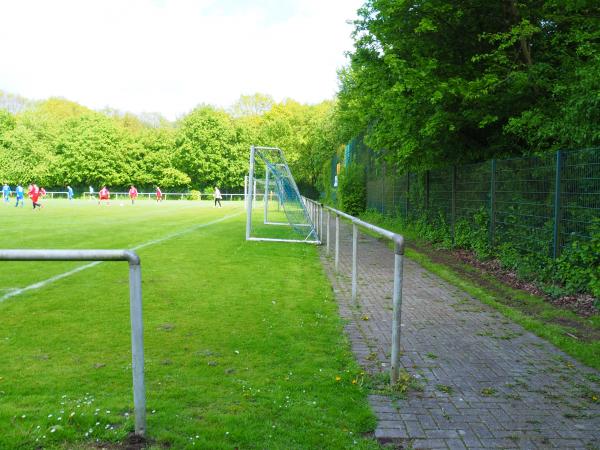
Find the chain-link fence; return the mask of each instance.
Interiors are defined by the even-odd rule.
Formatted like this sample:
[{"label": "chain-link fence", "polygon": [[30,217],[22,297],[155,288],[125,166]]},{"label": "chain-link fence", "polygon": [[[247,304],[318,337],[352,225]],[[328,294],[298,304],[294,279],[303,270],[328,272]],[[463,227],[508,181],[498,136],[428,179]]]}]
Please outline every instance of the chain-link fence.
[{"label": "chain-link fence", "polygon": [[452,234],[457,221],[474,222],[476,217],[484,215],[490,244],[496,245],[507,241],[520,251],[557,257],[564,246],[576,240],[589,239],[591,226],[594,220],[600,218],[600,148],[556,152],[540,156],[497,160],[414,173],[404,173],[398,168],[385,163],[365,145],[353,144],[351,158],[366,165],[367,173],[367,207],[389,215],[411,218],[422,217],[447,224]]}]

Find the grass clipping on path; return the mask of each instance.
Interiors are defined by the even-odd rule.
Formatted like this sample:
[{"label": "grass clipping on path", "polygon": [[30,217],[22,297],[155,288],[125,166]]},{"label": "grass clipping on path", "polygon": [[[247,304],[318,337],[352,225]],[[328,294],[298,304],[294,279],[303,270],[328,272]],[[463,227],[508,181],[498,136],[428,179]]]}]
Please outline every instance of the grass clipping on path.
[{"label": "grass clipping on path", "polygon": [[[485,276],[470,276],[467,280],[465,273],[470,271],[464,266],[461,271],[457,271],[454,267],[434,262],[425,254],[415,249],[407,249],[406,255],[417,262],[426,269],[465,291],[477,299],[495,308],[508,318],[522,326],[526,329],[547,340],[565,352],[581,362],[593,368],[600,369],[600,342],[597,338],[600,334],[600,322],[597,317],[591,318],[582,318],[570,311],[558,308],[548,303],[543,299],[527,293],[513,289]],[[481,282],[476,281],[479,277]]]},{"label": "grass clipping on path", "polygon": [[[366,403],[367,388],[356,382],[360,370],[349,351],[330,286],[323,273],[314,246],[244,241],[244,219],[242,215],[140,250],[142,260],[148,435],[152,448],[378,448],[375,441],[361,436],[374,429],[375,419]],[[30,291],[0,304],[0,448],[92,448],[97,445],[120,445],[133,430],[129,310],[127,269],[125,263],[104,263],[36,291]],[[236,206],[221,209],[178,207],[168,204],[112,209],[53,202],[36,216],[22,210],[7,218],[6,229],[29,230],[21,235],[17,231],[0,244],[4,247],[18,247],[32,233],[44,233],[43,247],[113,248],[133,246],[232,213]],[[70,263],[6,263],[12,273],[0,275],[0,288],[9,289],[36,282],[74,266]],[[68,225],[68,240],[63,233],[48,232]]]}]

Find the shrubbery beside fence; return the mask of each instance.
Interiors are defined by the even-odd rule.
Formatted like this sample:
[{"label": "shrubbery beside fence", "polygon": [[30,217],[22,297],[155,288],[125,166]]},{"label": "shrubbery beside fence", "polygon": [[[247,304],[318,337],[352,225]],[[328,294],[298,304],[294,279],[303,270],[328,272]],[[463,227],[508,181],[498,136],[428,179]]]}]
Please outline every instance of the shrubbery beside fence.
[{"label": "shrubbery beside fence", "polygon": [[519,250],[557,257],[564,246],[576,240],[591,238],[591,228],[594,220],[600,218],[600,152],[597,148],[573,151],[559,151],[552,155],[498,160],[415,173],[398,174],[398,168],[391,169],[371,159],[367,172],[367,207],[388,215],[397,215],[408,218],[425,215],[432,220],[442,219],[450,228],[451,235],[454,240],[456,224],[462,220],[473,221],[479,214],[487,215],[488,236],[490,245],[509,241]]},{"label": "shrubbery beside fence", "polygon": [[401,168],[388,165],[363,145],[356,145],[351,159],[365,165],[366,174],[366,208],[395,218],[429,240],[474,250],[480,257],[495,256],[527,277],[560,285],[569,292],[586,291],[600,297],[600,175],[600,152],[598,148],[557,152],[549,155],[498,160],[419,172],[402,173]]}]

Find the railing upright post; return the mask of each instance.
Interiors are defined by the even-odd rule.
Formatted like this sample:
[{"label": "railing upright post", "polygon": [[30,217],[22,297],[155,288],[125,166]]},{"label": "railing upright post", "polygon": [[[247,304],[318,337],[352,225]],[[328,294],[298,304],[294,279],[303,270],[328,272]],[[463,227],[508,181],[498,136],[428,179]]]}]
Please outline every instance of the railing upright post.
[{"label": "railing upright post", "polygon": [[336,272],[339,272],[339,251],[340,231],[339,216],[340,215],[336,214],[335,221],[335,268]]},{"label": "railing upright post", "polygon": [[391,371],[390,376],[392,386],[397,383],[399,376],[401,345],[401,318],[402,296],[403,264],[403,250],[397,242],[395,245],[394,270],[393,299],[392,341],[391,364]]},{"label": "railing upright post", "polygon": [[322,242],[324,236],[323,229],[324,222],[323,221],[323,206],[321,203],[319,206],[319,215],[320,213],[319,222],[320,224],[319,229],[320,231],[319,238]]},{"label": "railing upright post", "polygon": [[330,254],[330,212],[331,211],[327,210],[326,224],[327,228],[326,235],[326,253],[328,257]]},{"label": "railing upright post", "polygon": [[318,203],[314,203],[314,224],[317,231],[317,239],[321,240],[320,239],[320,234],[321,236],[319,221],[319,205]]},{"label": "railing upright post", "polygon": [[135,434],[141,436],[145,436],[146,426],[146,412],[145,391],[144,368],[143,330],[142,309],[141,272],[141,264],[129,262],[130,282],[130,311],[132,332],[131,336],[132,348],[132,362],[134,405],[135,419]]},{"label": "railing upright post", "polygon": [[353,223],[353,229],[352,252],[352,300],[356,302],[357,296],[357,261],[358,239],[358,226]]}]

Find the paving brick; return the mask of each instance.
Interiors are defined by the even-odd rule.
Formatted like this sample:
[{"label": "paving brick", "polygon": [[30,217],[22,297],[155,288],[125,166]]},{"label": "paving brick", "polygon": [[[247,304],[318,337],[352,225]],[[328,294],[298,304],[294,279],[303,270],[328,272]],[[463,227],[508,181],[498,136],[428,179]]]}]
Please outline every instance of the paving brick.
[{"label": "paving brick", "polygon": [[[417,378],[423,387],[423,392],[408,390],[406,400],[395,400],[384,395],[369,395],[369,403],[381,422],[375,433],[376,438],[385,440],[416,438],[414,448],[543,448],[599,448],[600,404],[585,404],[584,409],[575,411],[568,404],[581,405],[581,401],[573,385],[590,386],[585,374],[600,376],[599,372],[582,366],[553,346],[505,319],[497,312],[430,273],[412,261],[405,259],[404,270],[401,340],[402,351],[401,367]],[[340,276],[334,272],[333,259],[325,256],[324,248],[321,259],[334,289],[340,314],[347,322],[345,329],[357,359],[370,374],[389,369],[391,337],[391,299],[393,276],[393,254],[384,242],[361,234],[358,263],[359,310],[351,298],[351,228],[341,222],[340,255]],[[333,240],[334,228],[332,220],[331,236]],[[369,321],[361,320],[367,314]]]}]

